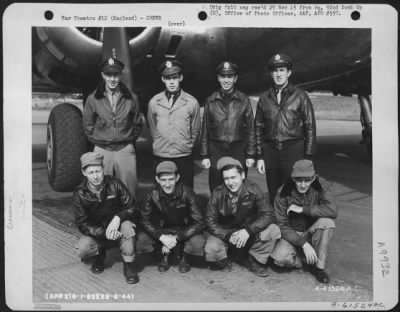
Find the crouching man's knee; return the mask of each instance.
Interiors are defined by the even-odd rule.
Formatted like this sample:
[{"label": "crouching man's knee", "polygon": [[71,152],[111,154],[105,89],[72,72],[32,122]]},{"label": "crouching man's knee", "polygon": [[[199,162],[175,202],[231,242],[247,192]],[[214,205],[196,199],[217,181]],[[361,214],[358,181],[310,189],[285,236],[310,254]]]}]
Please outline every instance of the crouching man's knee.
[{"label": "crouching man's knee", "polygon": [[271,256],[274,260],[275,264],[279,266],[294,267],[301,267],[301,263],[300,259],[298,259],[296,250],[294,246],[293,246],[287,241],[283,239],[280,239],[276,244]]},{"label": "crouching man's knee", "polygon": [[277,240],[281,238],[281,233],[279,227],[275,224],[270,224],[267,228],[259,233],[259,239],[262,241]]},{"label": "crouching man's knee", "polygon": [[93,238],[85,235],[80,237],[79,241],[76,243],[75,247],[77,251],[78,256],[83,259],[97,255],[99,252],[98,250],[99,246],[98,242]]},{"label": "crouching man's knee", "polygon": [[189,239],[189,240],[185,242],[184,248],[184,252],[191,255],[196,256],[204,256],[205,238],[203,234],[198,234],[193,236]]},{"label": "crouching man's knee", "polygon": [[335,222],[330,218],[319,218],[311,227],[314,231],[318,229],[332,229],[336,228]]},{"label": "crouching man's knee", "polygon": [[227,258],[227,245],[223,241],[218,238],[214,236],[211,235],[207,238],[204,249],[206,260],[211,262],[216,261],[218,261]]},{"label": "crouching man's knee", "polygon": [[136,235],[135,228],[135,224],[128,220],[126,220],[122,222],[120,226],[120,230],[122,234],[123,239],[128,239]]}]

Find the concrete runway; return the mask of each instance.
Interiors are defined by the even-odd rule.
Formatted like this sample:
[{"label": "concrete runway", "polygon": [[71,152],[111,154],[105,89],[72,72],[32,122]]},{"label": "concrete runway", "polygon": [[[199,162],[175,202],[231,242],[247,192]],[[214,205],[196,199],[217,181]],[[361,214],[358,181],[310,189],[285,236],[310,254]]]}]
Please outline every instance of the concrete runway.
[{"label": "concrete runway", "polygon": [[[112,250],[107,257],[108,267],[104,273],[98,276],[91,274],[88,265],[81,262],[73,252],[73,245],[79,234],[74,224],[71,209],[71,193],[59,193],[52,191],[48,184],[45,159],[46,112],[34,113],[33,133],[33,302],[56,302],[60,303],[75,302],[88,302],[85,294],[133,294],[135,299],[118,297],[106,299],[98,298],[89,302],[151,303],[170,302],[218,303],[227,302],[239,302],[244,303],[263,302],[267,309],[270,302],[302,302],[371,301],[373,294],[372,263],[372,164],[364,146],[359,144],[361,128],[359,122],[326,121],[317,120],[318,148],[315,164],[316,169],[319,174],[332,182],[332,187],[339,209],[339,216],[336,222],[337,229],[330,245],[328,267],[331,278],[330,288],[324,288],[304,269],[284,273],[270,266],[270,275],[266,278],[258,278],[236,263],[231,273],[215,272],[203,267],[194,267],[188,274],[180,274],[175,267],[161,276],[156,269],[155,264],[149,256],[142,255],[138,256],[140,283],[136,285],[126,285],[122,273],[122,265],[118,250]],[[141,197],[152,182],[151,163],[151,145],[149,139],[141,139],[138,143],[138,169]],[[204,206],[208,199],[207,171],[201,168],[199,158],[195,164],[195,190]],[[252,167],[249,171],[249,178],[259,183],[262,188],[266,188],[265,177],[258,174]],[[49,294],[72,292],[78,295],[76,299],[55,298],[49,299]]]}]

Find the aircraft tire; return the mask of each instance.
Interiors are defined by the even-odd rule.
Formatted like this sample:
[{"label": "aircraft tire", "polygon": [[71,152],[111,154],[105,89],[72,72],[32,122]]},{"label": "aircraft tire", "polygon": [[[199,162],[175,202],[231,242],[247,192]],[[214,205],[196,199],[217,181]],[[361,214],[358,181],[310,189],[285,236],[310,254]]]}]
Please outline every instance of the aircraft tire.
[{"label": "aircraft tire", "polygon": [[52,109],[48,120],[47,129],[47,157],[48,179],[50,185],[55,191],[66,192],[72,191],[82,180],[82,176],[80,164],[80,156],[84,153],[88,151],[89,145],[84,133],[82,123],[82,114],[79,108],[69,103],[64,103],[58,105]]}]

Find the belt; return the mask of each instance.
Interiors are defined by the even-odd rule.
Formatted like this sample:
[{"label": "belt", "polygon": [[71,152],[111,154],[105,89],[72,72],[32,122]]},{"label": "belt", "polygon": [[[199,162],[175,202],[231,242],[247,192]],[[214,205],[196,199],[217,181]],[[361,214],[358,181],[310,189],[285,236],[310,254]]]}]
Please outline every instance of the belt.
[{"label": "belt", "polygon": [[303,139],[289,139],[291,140],[286,140],[282,141],[278,140],[270,140],[264,142],[267,144],[272,144],[275,149],[280,150],[284,149],[300,141],[303,141]]},{"label": "belt", "polygon": [[228,151],[231,150],[232,146],[235,144],[237,144],[243,142],[242,140],[233,141],[233,142],[222,141],[212,140],[212,142],[213,142],[220,145],[224,151]]}]

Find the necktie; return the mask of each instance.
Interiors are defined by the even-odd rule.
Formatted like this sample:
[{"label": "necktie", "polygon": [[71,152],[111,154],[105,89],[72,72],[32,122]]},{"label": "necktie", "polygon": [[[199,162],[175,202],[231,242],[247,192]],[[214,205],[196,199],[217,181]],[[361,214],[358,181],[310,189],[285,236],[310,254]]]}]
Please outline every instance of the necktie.
[{"label": "necktie", "polygon": [[111,106],[113,112],[115,113],[116,108],[117,96],[116,92],[108,92],[108,96]]},{"label": "necktie", "polygon": [[168,102],[169,107],[170,109],[173,105],[174,101],[174,95],[172,94],[170,94]]},{"label": "necktie", "polygon": [[277,96],[277,101],[279,105],[281,101],[281,96],[282,90],[280,89],[278,89]]}]

